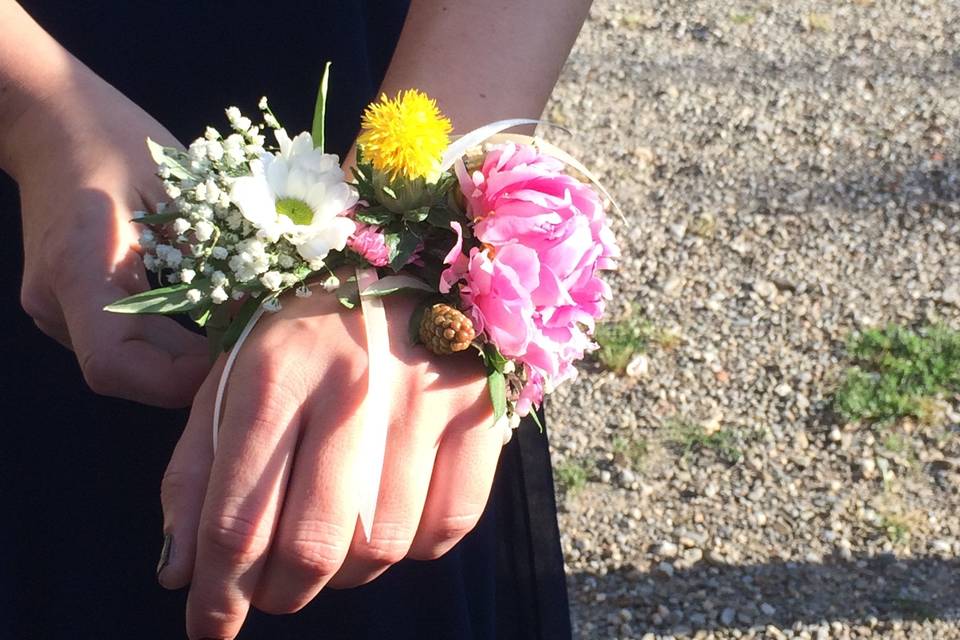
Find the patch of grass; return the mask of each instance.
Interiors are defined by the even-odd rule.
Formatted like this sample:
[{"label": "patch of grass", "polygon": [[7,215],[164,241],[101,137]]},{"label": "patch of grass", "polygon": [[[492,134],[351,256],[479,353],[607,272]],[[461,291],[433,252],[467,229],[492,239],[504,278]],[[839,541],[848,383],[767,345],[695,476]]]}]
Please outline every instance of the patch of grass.
[{"label": "patch of grass", "polygon": [[881,443],[884,449],[895,454],[902,454],[908,452],[910,448],[909,441],[903,435],[896,433],[888,433],[883,439]]},{"label": "patch of grass", "polygon": [[732,13],[730,17],[731,21],[735,24],[740,25],[748,25],[754,22],[756,17],[753,13]]},{"label": "patch of grass", "polygon": [[834,405],[839,414],[850,421],[889,422],[901,417],[912,416],[922,419],[930,415],[932,402],[939,395],[957,392],[960,388],[960,332],[941,326],[930,326],[915,330],[894,324],[881,329],[868,330],[855,336],[848,344],[848,351],[856,365],[847,370],[835,396]]},{"label": "patch of grass", "polygon": [[594,354],[597,360],[607,369],[622,374],[634,356],[646,352],[651,344],[666,348],[674,348],[679,342],[679,336],[674,333],[657,328],[649,321],[636,315],[630,315],[618,321],[598,324],[593,335],[600,347]]},{"label": "patch of grass", "polygon": [[634,471],[638,471],[642,466],[645,459],[649,452],[649,444],[646,438],[642,437],[632,437],[628,438],[619,436],[612,441],[612,448],[614,455],[614,461],[629,468]]},{"label": "patch of grass", "polygon": [[584,488],[587,482],[588,474],[586,467],[583,463],[575,460],[569,460],[560,463],[554,467],[554,475],[557,486],[567,495],[572,495],[578,492]]},{"label": "patch of grass", "polygon": [[645,320],[631,316],[615,322],[597,324],[594,337],[600,347],[595,353],[596,357],[604,367],[617,373],[623,373],[634,356],[647,350],[653,330],[652,324]]},{"label": "patch of grass", "polygon": [[900,544],[908,540],[910,536],[910,527],[908,522],[903,518],[893,515],[886,515],[881,517],[877,527],[893,544]]},{"label": "patch of grass", "polygon": [[674,423],[669,427],[670,439],[676,447],[682,451],[684,456],[696,451],[711,450],[720,459],[730,464],[734,464],[740,461],[743,455],[737,434],[731,430],[723,429],[709,434],[701,425],[685,421],[679,421]]}]

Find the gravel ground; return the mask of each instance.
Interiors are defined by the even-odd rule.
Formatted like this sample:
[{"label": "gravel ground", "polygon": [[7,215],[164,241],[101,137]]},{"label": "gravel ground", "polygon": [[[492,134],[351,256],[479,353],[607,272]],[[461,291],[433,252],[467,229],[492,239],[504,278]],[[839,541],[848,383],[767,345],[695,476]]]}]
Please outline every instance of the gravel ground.
[{"label": "gravel ground", "polygon": [[[845,423],[829,410],[832,393],[846,364],[843,347],[850,332],[887,323],[943,322],[960,328],[960,4],[954,0],[781,0],[725,2],[706,0],[597,0],[545,115],[577,131],[573,137],[549,136],[596,169],[627,214],[615,227],[626,253],[610,315],[641,314],[657,328],[657,344],[623,376],[587,363],[579,380],[556,391],[548,407],[556,468],[585,470],[585,486],[558,490],[575,634],[584,638],[960,638],[960,398],[946,398],[938,424],[896,424],[896,442],[878,430]],[[691,425],[725,444],[682,452],[675,443]]]}]

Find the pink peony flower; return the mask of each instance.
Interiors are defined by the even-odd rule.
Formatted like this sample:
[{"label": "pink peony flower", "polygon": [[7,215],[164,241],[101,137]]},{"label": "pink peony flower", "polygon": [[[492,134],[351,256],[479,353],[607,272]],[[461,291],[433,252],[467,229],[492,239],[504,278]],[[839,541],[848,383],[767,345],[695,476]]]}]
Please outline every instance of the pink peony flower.
[{"label": "pink peony flower", "polygon": [[470,176],[461,162],[456,169],[462,191],[466,197],[474,234],[483,248],[473,247],[468,258],[462,254],[462,228],[452,223],[459,239],[444,261],[450,266],[441,274],[441,292],[448,292],[456,282],[463,281],[460,290],[461,298],[477,326],[508,357],[523,362],[529,380],[517,405],[517,413],[524,416],[548,391],[577,374],[573,363],[594,345],[582,327],[592,330],[611,294],[608,285],[597,275],[599,270],[613,268],[619,253],[598,196],[589,186],[564,173],[563,162],[539,152],[534,146],[507,144],[494,148],[487,154],[481,168]]}]

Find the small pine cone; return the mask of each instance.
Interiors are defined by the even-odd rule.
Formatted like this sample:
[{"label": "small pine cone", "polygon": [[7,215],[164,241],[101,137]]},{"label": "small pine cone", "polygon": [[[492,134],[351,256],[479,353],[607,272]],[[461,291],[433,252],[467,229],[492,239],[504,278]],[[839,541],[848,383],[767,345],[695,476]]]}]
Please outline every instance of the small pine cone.
[{"label": "small pine cone", "polygon": [[464,350],[468,348],[475,337],[475,331],[471,320],[459,310],[446,304],[438,303],[425,310],[420,324],[419,335],[426,347],[432,352],[439,355],[443,355]]}]

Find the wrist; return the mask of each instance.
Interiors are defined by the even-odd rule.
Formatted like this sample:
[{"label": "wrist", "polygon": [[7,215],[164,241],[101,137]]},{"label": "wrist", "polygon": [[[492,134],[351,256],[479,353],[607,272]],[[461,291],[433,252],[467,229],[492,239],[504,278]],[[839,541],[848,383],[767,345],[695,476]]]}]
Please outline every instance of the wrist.
[{"label": "wrist", "polygon": [[16,3],[0,0],[0,95],[0,169],[17,179],[25,158],[37,152],[35,144],[24,145],[23,130],[29,120],[35,128],[50,112],[48,108],[52,98],[77,82],[77,66],[86,69],[51,37]]}]

